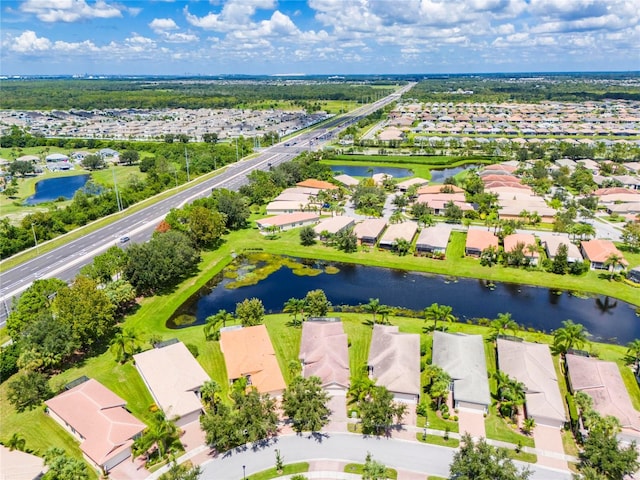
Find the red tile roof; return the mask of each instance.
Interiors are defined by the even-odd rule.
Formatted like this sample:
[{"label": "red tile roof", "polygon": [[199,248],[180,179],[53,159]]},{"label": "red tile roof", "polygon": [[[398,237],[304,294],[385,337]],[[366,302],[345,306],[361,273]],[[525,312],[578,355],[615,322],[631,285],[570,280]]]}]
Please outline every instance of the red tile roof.
[{"label": "red tile roof", "polygon": [[482,251],[491,246],[498,247],[499,245],[499,240],[497,236],[487,230],[477,229],[470,229],[467,233],[466,248],[475,250]]},{"label": "red tile roof", "polygon": [[331,183],[324,181],[313,179],[307,179],[296,184],[297,186],[317,189],[324,190],[331,190],[338,189],[339,187]]},{"label": "red tile roof", "polygon": [[592,262],[605,263],[607,259],[612,253],[623,257],[623,263],[628,266],[628,263],[621,253],[610,240],[593,239],[589,241],[582,241],[581,246],[588,260]]}]

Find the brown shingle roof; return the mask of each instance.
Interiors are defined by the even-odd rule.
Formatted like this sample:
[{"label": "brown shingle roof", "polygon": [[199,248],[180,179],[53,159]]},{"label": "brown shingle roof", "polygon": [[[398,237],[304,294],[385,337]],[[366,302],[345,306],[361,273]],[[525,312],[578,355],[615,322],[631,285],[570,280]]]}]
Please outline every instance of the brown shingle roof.
[{"label": "brown shingle roof", "polygon": [[278,395],[286,386],[270,339],[265,325],[258,325],[250,327],[221,331],[220,346],[225,358],[228,378],[232,380],[245,376],[251,376],[251,383],[260,393],[270,393]]}]

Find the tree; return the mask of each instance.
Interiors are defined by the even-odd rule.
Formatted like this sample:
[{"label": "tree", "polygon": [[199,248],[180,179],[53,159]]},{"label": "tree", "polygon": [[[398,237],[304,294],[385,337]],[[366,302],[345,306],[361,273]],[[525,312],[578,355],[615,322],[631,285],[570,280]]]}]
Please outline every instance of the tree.
[{"label": "tree", "polygon": [[380,300],[377,298],[370,298],[368,304],[363,305],[363,308],[366,312],[371,314],[373,318],[372,324],[376,324],[376,314],[380,313],[380,308],[384,306],[380,304]]},{"label": "tree", "polygon": [[621,236],[622,241],[631,249],[634,251],[640,250],[640,222],[636,221],[630,221],[625,224]]},{"label": "tree", "polygon": [[193,206],[188,211],[188,229],[189,235],[195,246],[202,248],[205,247],[216,246],[225,231],[226,220],[224,215],[201,206]]},{"label": "tree", "polygon": [[44,457],[45,463],[48,467],[48,470],[42,478],[42,480],[88,480],[90,477],[86,463],[73,457],[67,456],[65,451],[59,448],[53,447],[44,452]]},{"label": "tree", "polygon": [[164,458],[166,454],[175,448],[179,448],[180,442],[179,438],[180,434],[180,430],[174,422],[168,419],[162,411],[158,411],[154,415],[150,424],[134,442],[132,449],[136,456],[148,451],[151,447],[156,446],[159,458]]},{"label": "tree", "polygon": [[8,332],[14,341],[19,341],[23,330],[31,323],[35,321],[43,313],[51,310],[51,303],[61,288],[68,286],[65,282],[56,278],[35,280],[27,290],[21,295],[7,319],[7,328]]},{"label": "tree", "polygon": [[3,445],[11,451],[17,450],[20,451],[25,451],[26,445],[26,441],[23,436],[18,433],[14,432],[8,441]]},{"label": "tree", "polygon": [[261,324],[264,318],[265,312],[264,306],[261,300],[257,298],[252,298],[250,299],[246,299],[236,304],[235,317],[241,322],[242,326],[253,326]]},{"label": "tree", "polygon": [[128,327],[116,333],[110,342],[110,350],[115,355],[117,362],[124,363],[136,353],[138,346],[139,339],[136,331]]},{"label": "tree", "polygon": [[103,158],[99,155],[87,155],[82,161],[82,166],[88,170],[95,170],[99,169],[104,168],[105,164]]},{"label": "tree", "polygon": [[285,415],[291,420],[293,430],[297,432],[308,431],[315,432],[319,430],[329,422],[330,409],[326,406],[329,400],[329,395],[322,387],[320,378],[313,376],[306,378],[297,375],[283,394],[282,404]]},{"label": "tree", "polygon": [[221,389],[218,383],[213,380],[207,380],[203,385],[200,392],[203,401],[209,410],[212,410],[216,411],[218,406],[222,400],[221,395]]},{"label": "tree", "polygon": [[306,246],[310,246],[316,243],[316,233],[313,227],[308,225],[301,228],[299,232],[300,240],[301,245]]},{"label": "tree", "polygon": [[626,355],[628,360],[634,364],[634,368],[636,373],[638,373],[638,366],[640,363],[640,339],[634,339],[633,341],[627,344],[627,350]]},{"label": "tree", "polygon": [[159,478],[159,480],[198,480],[201,473],[201,469],[199,465],[193,466],[190,461],[180,464],[173,460],[168,471],[162,474]]},{"label": "tree", "polygon": [[234,321],[234,315],[224,309],[221,309],[214,315],[207,317],[205,323],[204,330],[205,338],[208,340],[212,339],[217,341],[220,337],[220,328],[226,327],[226,323]]},{"label": "tree", "polygon": [[424,378],[424,384],[428,386],[428,392],[431,398],[436,404],[439,409],[442,401],[445,400],[449,393],[452,379],[450,375],[437,365],[431,364],[426,366],[423,376]]},{"label": "tree", "polygon": [[128,256],[126,252],[117,246],[112,246],[102,254],[96,256],[91,264],[87,265],[81,269],[81,273],[101,283],[108,283],[113,281],[114,276],[121,273],[127,264]]},{"label": "tree", "polygon": [[491,338],[495,339],[499,336],[503,334],[510,329],[515,336],[515,331],[518,327],[518,324],[513,319],[510,313],[499,313],[496,319],[493,320],[490,325],[491,331]]},{"label": "tree", "polygon": [[119,156],[119,161],[120,163],[124,163],[128,165],[130,165],[134,163],[137,163],[139,159],[139,153],[135,150],[128,149],[128,150],[123,151]]},{"label": "tree", "polygon": [[554,353],[563,355],[567,353],[568,350],[582,347],[588,340],[589,333],[582,324],[576,324],[571,320],[566,320],[562,322],[563,327],[556,329],[553,335],[553,342],[552,349]]},{"label": "tree", "polygon": [[279,449],[275,449],[275,455],[276,453],[275,460],[275,468],[277,473],[280,474],[282,473],[284,465],[284,460]]},{"label": "tree", "polygon": [[393,245],[396,252],[397,252],[399,256],[404,256],[408,254],[410,250],[411,246],[410,242],[403,238],[396,238],[394,241]]},{"label": "tree", "polygon": [[605,418],[598,418],[590,428],[580,456],[579,468],[582,472],[592,470],[604,479],[611,480],[619,480],[634,473],[640,465],[638,461],[638,455],[635,442],[625,447],[621,446],[617,436],[620,429],[619,425],[612,428]]},{"label": "tree", "polygon": [[500,404],[499,409],[501,415],[512,419],[517,412],[519,407],[524,404],[525,398],[525,385],[510,377],[502,371],[495,371],[494,376],[497,382],[497,390]]},{"label": "tree", "polygon": [[364,480],[384,480],[388,479],[386,466],[380,462],[375,461],[372,456],[370,452],[367,452],[365,463],[363,467],[362,478]]},{"label": "tree", "polygon": [[561,243],[558,248],[555,256],[553,260],[551,268],[551,272],[556,274],[563,275],[567,273],[569,269],[568,258],[568,247],[565,243]]},{"label": "tree", "polygon": [[450,469],[450,478],[455,478],[461,480],[527,480],[533,473],[527,468],[519,470],[510,458],[506,449],[494,447],[488,444],[484,438],[480,438],[476,443],[470,434],[466,433],[462,436],[459,450],[455,452]]},{"label": "tree", "polygon": [[447,223],[460,223],[463,216],[463,212],[461,208],[452,201],[449,201],[445,206],[444,215]]},{"label": "tree", "polygon": [[104,292],[114,306],[116,317],[122,317],[135,304],[136,294],[135,288],[127,281],[122,279],[120,279],[106,284],[103,289]]},{"label": "tree", "polygon": [[610,271],[610,275],[609,280],[611,281],[614,276],[616,271],[620,268],[624,268],[626,264],[624,258],[620,255],[612,251],[605,260],[604,265],[605,268]]},{"label": "tree", "polygon": [[8,387],[9,391],[7,397],[10,403],[15,407],[18,412],[22,412],[25,410],[31,410],[38,406],[45,400],[51,398],[53,394],[49,386],[47,378],[44,374],[33,371],[28,371],[9,382]]},{"label": "tree", "polygon": [[38,319],[24,329],[19,343],[21,352],[17,364],[21,369],[42,371],[60,367],[64,362],[68,360],[79,346],[77,339],[73,335],[72,326],[49,313],[40,314]]},{"label": "tree", "polygon": [[215,189],[212,193],[213,207],[219,212],[226,216],[226,225],[229,230],[238,230],[247,227],[250,212],[247,200],[243,195],[237,192],[225,189]]},{"label": "tree", "polygon": [[133,244],[128,248],[128,261],[123,273],[125,278],[133,285],[140,294],[146,294],[164,290],[173,286],[180,280],[193,272],[201,257],[190,240],[183,232],[171,230],[165,233],[157,234],[147,243]]},{"label": "tree", "polygon": [[432,305],[424,309],[425,321],[433,321],[434,323],[433,330],[435,331],[437,327],[437,323],[440,321],[449,323],[453,322],[456,318],[452,313],[452,308],[449,306],[433,303]]},{"label": "tree", "polygon": [[218,133],[216,132],[207,132],[202,135],[202,140],[206,143],[214,145],[218,142]]},{"label": "tree", "polygon": [[335,235],[333,239],[333,243],[336,248],[346,253],[352,253],[357,251],[358,243],[357,237],[352,228],[342,230]]},{"label": "tree", "polygon": [[324,291],[320,289],[309,291],[304,298],[306,310],[308,316],[317,317],[322,317],[327,315],[328,311],[331,306],[331,304],[328,300]]},{"label": "tree", "polygon": [[73,335],[81,347],[90,347],[106,337],[115,324],[114,313],[116,309],[104,291],[100,289],[95,281],[83,276],[78,276],[72,285],[61,288],[58,292],[52,304],[52,310],[59,320],[72,326]]},{"label": "tree", "polygon": [[523,423],[522,430],[526,435],[530,435],[533,431],[535,427],[535,421],[533,418],[529,417],[525,418]]},{"label": "tree", "polygon": [[491,267],[498,263],[499,249],[492,245],[483,250],[480,255],[480,265],[485,266]]},{"label": "tree", "polygon": [[18,372],[18,365],[17,365],[20,354],[20,346],[17,342],[13,342],[8,345],[0,346],[0,383],[5,381]]},{"label": "tree", "polygon": [[286,301],[283,308],[283,312],[289,313],[293,316],[292,325],[297,326],[301,325],[301,322],[298,322],[297,316],[303,314],[305,309],[305,300],[303,299],[290,298],[290,299]]},{"label": "tree", "polygon": [[362,429],[364,434],[372,434],[376,435],[387,434],[394,423],[400,423],[406,411],[406,405],[400,403],[396,404],[393,400],[393,394],[387,390],[384,386],[374,386],[368,396],[359,402],[359,406],[362,422]]},{"label": "tree", "polygon": [[19,175],[23,177],[31,173],[35,173],[35,167],[33,163],[29,161],[15,160],[9,164],[8,169],[9,173],[13,176]]}]

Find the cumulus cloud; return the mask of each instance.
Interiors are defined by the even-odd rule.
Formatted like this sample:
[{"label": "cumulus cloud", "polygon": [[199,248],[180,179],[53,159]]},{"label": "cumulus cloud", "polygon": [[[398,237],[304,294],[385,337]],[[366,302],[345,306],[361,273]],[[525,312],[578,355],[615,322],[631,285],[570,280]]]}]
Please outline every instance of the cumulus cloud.
[{"label": "cumulus cloud", "polygon": [[156,33],[163,32],[170,30],[178,29],[178,27],[174,20],[170,18],[155,18],[149,23],[149,27]]},{"label": "cumulus cloud", "polygon": [[34,31],[27,30],[9,42],[9,48],[13,51],[21,53],[39,52],[48,51],[51,47],[51,42],[49,39],[42,37],[38,37]]},{"label": "cumulus cloud", "polygon": [[92,4],[88,4],[86,0],[27,0],[19,6],[21,11],[26,13],[35,15],[41,21],[50,23],[57,22],[65,22],[70,23],[88,19],[100,18],[105,19],[109,18],[122,17],[120,8],[109,4],[104,0],[97,0]]}]

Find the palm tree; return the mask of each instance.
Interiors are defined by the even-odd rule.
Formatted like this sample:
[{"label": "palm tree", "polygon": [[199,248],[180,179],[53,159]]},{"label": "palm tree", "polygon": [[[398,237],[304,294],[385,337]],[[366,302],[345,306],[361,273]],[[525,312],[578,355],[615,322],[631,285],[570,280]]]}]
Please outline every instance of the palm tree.
[{"label": "palm tree", "polygon": [[370,394],[375,384],[374,380],[365,375],[359,375],[352,381],[348,391],[350,398],[350,404],[357,403],[367,398]]},{"label": "palm tree", "polygon": [[292,325],[297,326],[301,324],[301,322],[299,323],[297,319],[298,314],[304,314],[305,303],[304,299],[291,298],[285,302],[283,309],[284,312],[290,313],[293,317]]},{"label": "palm tree", "polygon": [[554,336],[552,350],[557,354],[565,355],[567,351],[573,348],[581,348],[588,340],[589,333],[582,324],[576,324],[571,320],[566,320],[562,322],[563,326],[554,332]]},{"label": "palm tree", "polygon": [[220,336],[220,328],[226,327],[226,323],[234,320],[233,314],[229,313],[225,309],[221,309],[214,315],[207,317],[206,322],[204,328],[204,334],[206,339],[219,340]]},{"label": "palm tree", "polygon": [[389,324],[388,317],[391,313],[391,309],[392,308],[387,305],[380,305],[378,312],[381,318],[381,323],[384,324]]},{"label": "palm tree", "polygon": [[604,263],[605,268],[610,271],[610,275],[609,280],[611,281],[615,274],[617,268],[620,267],[624,268],[625,264],[624,258],[620,255],[614,252],[612,252],[606,259]]},{"label": "palm tree", "polygon": [[627,344],[627,358],[631,360],[634,364],[636,375],[638,372],[638,367],[640,363],[640,339],[634,339],[633,341]]},{"label": "palm tree", "polygon": [[424,309],[425,321],[433,321],[434,323],[433,330],[436,330],[438,321],[446,322],[449,323],[453,322],[456,318],[452,313],[452,307],[445,305],[440,305],[434,302],[432,305]]},{"label": "palm tree", "polygon": [[175,443],[179,441],[179,429],[173,421],[167,419],[163,412],[159,411],[155,415],[150,425],[145,429],[140,437],[135,440],[132,450],[137,456],[147,451],[155,445],[158,451],[159,457],[162,459]]},{"label": "palm tree", "polygon": [[118,362],[124,363],[134,354],[138,344],[138,336],[136,332],[129,328],[125,328],[125,329],[115,334],[110,343],[110,349],[115,356]]},{"label": "palm tree", "polygon": [[517,411],[519,406],[524,405],[525,395],[525,388],[524,384],[510,377],[505,373],[501,371],[494,372],[494,377],[497,382],[497,390],[500,403],[500,411],[503,416],[513,417]]},{"label": "palm tree", "polygon": [[493,320],[490,325],[491,331],[491,337],[494,339],[503,334],[508,330],[511,330],[512,334],[515,335],[515,332],[518,327],[517,322],[512,318],[511,313],[499,313],[496,319]]},{"label": "palm tree", "polygon": [[25,451],[26,444],[26,440],[21,435],[17,433],[13,433],[10,439],[6,442],[5,446],[11,451],[16,450],[21,451]]},{"label": "palm tree", "polygon": [[367,313],[371,313],[373,318],[373,323],[371,324],[376,324],[376,314],[379,313],[381,305],[380,302],[381,301],[377,298],[370,298],[368,304],[364,305],[363,304],[363,308]]},{"label": "palm tree", "polygon": [[213,380],[209,380],[204,383],[200,391],[201,397],[203,401],[208,408],[215,412],[217,410],[217,406],[221,400],[221,396],[220,395],[221,389],[218,383]]}]

